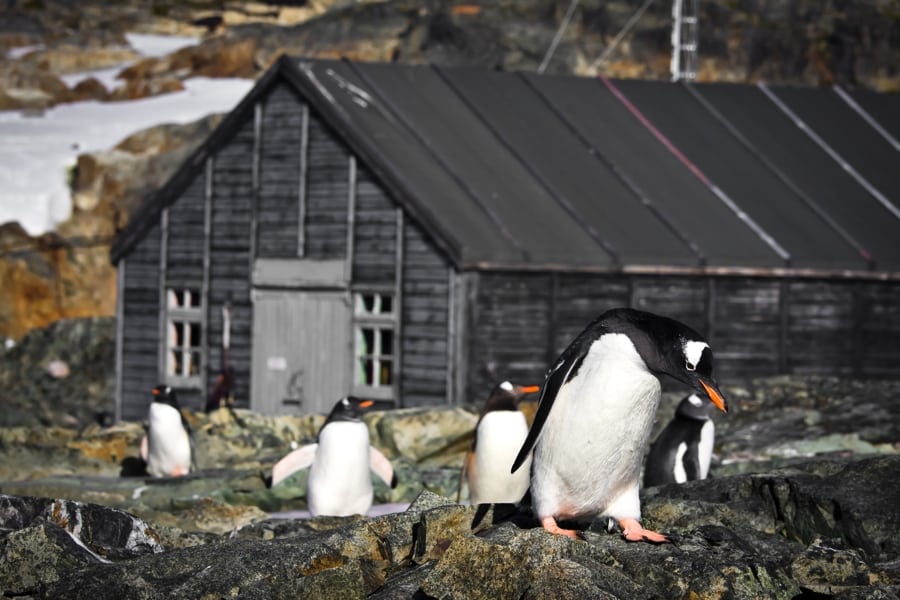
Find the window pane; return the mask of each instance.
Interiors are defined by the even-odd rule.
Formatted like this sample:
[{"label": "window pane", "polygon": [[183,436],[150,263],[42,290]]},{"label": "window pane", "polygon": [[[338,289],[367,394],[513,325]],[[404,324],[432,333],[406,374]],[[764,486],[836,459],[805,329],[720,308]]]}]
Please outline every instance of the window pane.
[{"label": "window pane", "polygon": [[201,336],[200,332],[201,328],[199,323],[193,322],[189,324],[189,338],[187,342],[186,346],[199,346],[201,342]]},{"label": "window pane", "polygon": [[380,312],[383,314],[389,314],[393,312],[392,303],[392,296],[382,296],[381,301],[381,308]]},{"label": "window pane", "polygon": [[363,340],[363,344],[360,350],[360,355],[372,355],[375,351],[375,330],[371,328],[362,328],[361,331]]},{"label": "window pane", "polygon": [[373,361],[367,358],[363,358],[359,360],[360,368],[360,383],[366,385],[373,385],[373,375],[372,371],[373,367]]},{"label": "window pane", "polygon": [[176,351],[170,351],[170,374],[176,375],[180,375],[182,371],[182,356],[180,352]]},{"label": "window pane", "polygon": [[379,379],[378,383],[381,385],[391,385],[392,381],[392,361],[388,360],[380,360],[380,368]]},{"label": "window pane", "polygon": [[388,329],[380,329],[381,337],[381,345],[380,354],[384,356],[391,356],[393,353],[393,331]]},{"label": "window pane", "polygon": [[370,314],[374,311],[375,303],[375,294],[362,294],[363,311]]},{"label": "window pane", "polygon": [[200,307],[200,300],[201,302],[200,293],[196,290],[190,290],[190,301],[189,306],[194,307]]},{"label": "window pane", "polygon": [[200,371],[201,355],[199,351],[194,351],[190,353],[190,362],[188,371],[190,375],[198,375]]},{"label": "window pane", "polygon": [[185,341],[184,337],[185,331],[184,323],[178,322],[174,322],[172,326],[174,334],[174,339],[172,340],[173,346],[177,347],[181,347],[185,345]]}]

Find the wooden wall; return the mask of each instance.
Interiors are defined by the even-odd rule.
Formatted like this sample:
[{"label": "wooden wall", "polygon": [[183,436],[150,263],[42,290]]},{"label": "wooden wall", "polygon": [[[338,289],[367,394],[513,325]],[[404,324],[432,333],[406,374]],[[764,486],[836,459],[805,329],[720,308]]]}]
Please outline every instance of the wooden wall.
[{"label": "wooden wall", "polygon": [[403,226],[402,298],[401,352],[402,362],[400,389],[402,406],[424,406],[448,403],[448,374],[452,368],[449,350],[450,322],[450,287],[451,269],[448,261],[433,245],[419,226],[407,218]]},{"label": "wooden wall", "polygon": [[123,264],[125,270],[123,296],[123,323],[119,324],[122,330],[122,370],[117,375],[121,378],[122,400],[122,418],[128,420],[140,420],[146,417],[151,398],[151,391],[159,382],[159,330],[160,298],[159,290],[161,229],[158,225],[150,230],[141,243],[129,255]]},{"label": "wooden wall", "polygon": [[715,374],[720,381],[786,373],[895,378],[900,376],[900,284],[845,280],[782,279],[761,277],[698,277],[478,272],[473,301],[467,313],[467,391],[462,400],[480,403],[496,383],[505,378],[522,383],[541,381],[560,353],[586,325],[610,307],[629,306],[676,318],[708,338],[715,356]]},{"label": "wooden wall", "polygon": [[262,103],[260,158],[260,184],[258,205],[257,256],[265,258],[297,258],[300,254],[300,233],[299,229],[302,188],[302,162],[304,147],[304,108],[296,94],[287,85],[278,85]]},{"label": "wooden wall", "polygon": [[234,394],[240,406],[248,406],[251,371],[252,309],[250,294],[251,248],[251,222],[255,190],[252,158],[255,144],[254,125],[253,119],[248,119],[230,140],[212,158],[209,295],[207,300],[208,322],[208,356],[207,387],[211,389],[221,363],[223,326],[222,307],[228,302],[232,305],[229,362],[234,371]]}]

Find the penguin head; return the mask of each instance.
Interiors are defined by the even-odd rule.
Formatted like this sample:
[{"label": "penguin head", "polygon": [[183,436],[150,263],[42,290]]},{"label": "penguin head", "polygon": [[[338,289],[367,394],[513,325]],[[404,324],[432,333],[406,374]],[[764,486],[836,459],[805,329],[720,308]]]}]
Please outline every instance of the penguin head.
[{"label": "penguin head", "polygon": [[710,411],[714,405],[704,397],[695,393],[689,395],[682,399],[675,411],[676,416],[703,421],[710,419]]},{"label": "penguin head", "polygon": [[615,309],[606,313],[604,321],[609,331],[627,334],[644,361],[648,369],[658,374],[665,374],[685,384],[707,398],[721,411],[728,412],[727,403],[712,375],[713,367],[713,353],[707,341],[697,332],[683,323],[670,318],[632,309]]},{"label": "penguin head", "polygon": [[162,384],[155,387],[152,392],[153,397],[152,402],[167,404],[177,409],[179,408],[178,400],[174,391],[173,388],[167,385]]},{"label": "penguin head", "polygon": [[518,410],[518,404],[524,395],[540,391],[541,387],[536,385],[530,386],[525,386],[513,384],[508,381],[504,381],[496,386],[495,386],[485,403],[483,410],[483,414],[488,412],[505,410],[512,411]]},{"label": "penguin head", "polygon": [[323,426],[336,421],[361,421],[364,413],[369,410],[375,405],[374,401],[363,399],[353,396],[346,396],[337,402],[328,416]]}]

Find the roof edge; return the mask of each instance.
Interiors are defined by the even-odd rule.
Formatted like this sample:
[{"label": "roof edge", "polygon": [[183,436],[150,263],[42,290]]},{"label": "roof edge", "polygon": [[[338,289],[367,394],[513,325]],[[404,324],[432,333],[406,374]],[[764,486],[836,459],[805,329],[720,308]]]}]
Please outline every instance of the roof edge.
[{"label": "roof edge", "polygon": [[626,265],[619,267],[607,267],[600,265],[573,266],[555,263],[546,263],[523,265],[504,264],[489,262],[471,262],[463,265],[460,270],[465,271],[504,272],[545,272],[578,274],[633,275],[709,276],[716,277],[750,277],[788,279],[825,279],[858,280],[881,282],[900,282],[900,271],[878,271],[777,267],[698,266],[647,265]]},{"label": "roof edge", "polygon": [[172,204],[179,195],[190,183],[197,172],[197,167],[201,164],[232,135],[259,98],[269,91],[276,81],[282,76],[285,66],[291,64],[283,53],[269,69],[258,78],[250,90],[235,107],[226,113],[222,121],[196,149],[181,164],[164,185],[145,195],[140,205],[130,218],[128,225],[117,234],[110,250],[110,262],[115,265],[138,243],[142,240],[151,227],[152,218],[158,215],[162,209]]}]

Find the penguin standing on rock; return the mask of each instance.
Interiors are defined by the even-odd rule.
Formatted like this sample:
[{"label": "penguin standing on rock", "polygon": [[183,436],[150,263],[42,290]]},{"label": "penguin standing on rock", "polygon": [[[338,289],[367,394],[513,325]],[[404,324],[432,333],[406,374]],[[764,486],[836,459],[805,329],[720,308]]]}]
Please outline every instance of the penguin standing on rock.
[{"label": "penguin standing on rock", "polygon": [[710,416],[713,404],[696,394],[691,394],[683,399],[677,407],[674,417],[651,445],[647,458],[644,473],[644,486],[648,487],[670,483],[679,483],[706,478],[708,474],[714,445],[715,426]]},{"label": "penguin standing on rock", "polygon": [[152,390],[153,397],[149,410],[146,433],[141,442],[141,455],[147,466],[147,472],[153,477],[174,477],[187,475],[191,471],[192,458],[191,430],[180,409],[174,390],[168,385],[159,385]]},{"label": "penguin standing on rock", "polygon": [[461,475],[468,485],[470,500],[472,505],[519,502],[525,494],[529,486],[530,456],[519,471],[511,475],[508,468],[529,432],[525,416],[517,407],[524,395],[540,391],[540,386],[523,386],[504,381],[495,387],[486,401],[480,417],[476,426],[472,445],[466,456]]},{"label": "penguin standing on rock", "polygon": [[625,308],[606,311],[576,337],[549,372],[543,386],[535,419],[512,467],[512,472],[517,472],[534,448],[531,482],[533,510],[547,532],[578,538],[577,531],[560,528],[556,519],[573,519],[603,515],[614,518],[627,541],[667,542],[665,535],[642,528],[640,521],[639,479],[642,459],[661,396],[660,375],[667,375],[689,386],[705,396],[722,411],[727,411],[727,405],[712,376],[713,362],[712,350],[700,334],[678,321],[646,312]]},{"label": "penguin standing on rock", "polygon": [[391,462],[377,449],[370,445],[368,427],[362,420],[362,414],[374,406],[374,401],[348,396],[337,402],[318,433],[317,443],[304,446],[293,451],[276,463],[272,471],[271,486],[275,485],[293,473],[303,468],[311,467],[307,483],[307,504],[311,515],[347,516],[356,514],[365,515],[371,507],[374,495],[370,474],[370,469],[393,489],[397,482]]}]

